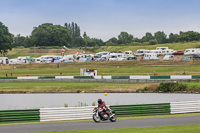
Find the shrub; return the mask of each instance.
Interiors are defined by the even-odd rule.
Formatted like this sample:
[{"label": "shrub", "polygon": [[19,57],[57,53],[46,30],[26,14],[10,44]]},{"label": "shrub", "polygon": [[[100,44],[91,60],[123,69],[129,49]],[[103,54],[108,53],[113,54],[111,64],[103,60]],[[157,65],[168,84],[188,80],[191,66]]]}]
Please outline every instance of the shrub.
[{"label": "shrub", "polygon": [[187,89],[187,85],[186,84],[182,84],[177,82],[178,83],[174,83],[170,82],[171,83],[160,83],[160,84],[156,90],[158,92],[170,92],[185,91]]}]

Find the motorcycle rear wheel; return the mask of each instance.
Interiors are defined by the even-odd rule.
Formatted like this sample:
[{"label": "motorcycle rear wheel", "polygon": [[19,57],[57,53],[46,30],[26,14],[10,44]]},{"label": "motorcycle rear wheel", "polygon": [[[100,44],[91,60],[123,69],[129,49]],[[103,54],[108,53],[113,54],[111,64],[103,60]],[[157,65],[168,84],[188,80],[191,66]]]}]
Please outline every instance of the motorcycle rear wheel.
[{"label": "motorcycle rear wheel", "polygon": [[100,116],[97,117],[96,114],[93,114],[93,120],[97,123],[101,122],[100,121]]}]

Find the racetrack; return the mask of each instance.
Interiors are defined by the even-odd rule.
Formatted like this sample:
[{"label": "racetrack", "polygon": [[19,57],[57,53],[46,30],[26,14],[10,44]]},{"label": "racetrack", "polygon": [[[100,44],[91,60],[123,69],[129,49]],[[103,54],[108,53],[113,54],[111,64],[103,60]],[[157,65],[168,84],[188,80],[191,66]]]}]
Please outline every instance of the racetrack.
[{"label": "racetrack", "polygon": [[40,132],[60,131],[85,130],[98,129],[105,129],[122,128],[126,128],[143,127],[147,127],[164,126],[181,125],[200,124],[200,116],[188,116],[186,117],[179,117],[159,118],[139,119],[118,120],[115,122],[114,123],[107,121],[99,123],[96,123],[92,121],[80,122],[75,122],[55,123],[50,123],[32,124],[12,125],[1,125],[0,128],[0,133],[21,133]]}]

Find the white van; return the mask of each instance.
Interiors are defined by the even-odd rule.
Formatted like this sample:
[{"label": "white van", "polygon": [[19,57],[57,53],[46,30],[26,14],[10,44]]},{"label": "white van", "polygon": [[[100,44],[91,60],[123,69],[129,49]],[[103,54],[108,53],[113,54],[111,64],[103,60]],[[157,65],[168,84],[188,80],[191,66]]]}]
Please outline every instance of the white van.
[{"label": "white van", "polygon": [[174,55],[165,55],[163,59],[163,60],[167,61],[168,60],[174,60]]},{"label": "white van", "polygon": [[123,53],[110,53],[109,61],[122,61],[126,60],[126,58]]},{"label": "white van", "polygon": [[145,54],[144,55],[144,60],[159,60],[158,55],[159,54],[153,53],[147,53]]},{"label": "white van", "polygon": [[8,57],[0,57],[0,64],[8,64],[9,62],[9,61]]},{"label": "white van", "polygon": [[149,53],[151,51],[144,49],[140,49],[136,51],[135,56],[142,56],[146,53]]},{"label": "white van", "polygon": [[126,58],[131,57],[133,57],[133,52],[131,51],[125,51],[124,54]]},{"label": "white van", "polygon": [[41,56],[40,61],[43,63],[52,63],[54,58],[58,57],[54,55],[44,55],[46,56]]},{"label": "white van", "polygon": [[189,55],[200,54],[200,48],[188,48],[190,49],[186,49],[184,53],[184,55]]}]

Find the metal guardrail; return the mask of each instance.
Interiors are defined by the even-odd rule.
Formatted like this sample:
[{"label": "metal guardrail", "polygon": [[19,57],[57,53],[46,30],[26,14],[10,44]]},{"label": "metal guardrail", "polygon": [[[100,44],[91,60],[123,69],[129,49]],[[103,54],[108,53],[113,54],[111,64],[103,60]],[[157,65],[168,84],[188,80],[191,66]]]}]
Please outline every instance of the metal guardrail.
[{"label": "metal guardrail", "polygon": [[170,114],[170,104],[168,103],[161,103],[159,104],[145,104],[129,105],[122,105],[114,106],[110,106],[111,109],[115,110],[117,116],[136,116],[153,115],[159,115]]},{"label": "metal guardrail", "polygon": [[173,114],[185,113],[189,113],[200,112],[200,101],[185,101],[183,102],[171,102],[170,105],[170,111],[171,109],[170,113]]},{"label": "metal guardrail", "polygon": [[39,109],[28,109],[24,110],[4,110],[0,111],[0,123],[7,123],[22,122],[34,122],[38,121],[39,123],[40,119],[40,115],[39,117],[40,114]]},{"label": "metal guardrail", "polygon": [[[0,111],[0,123],[10,123],[19,122],[46,121],[54,121],[71,120],[92,119],[93,110],[94,106],[89,106],[85,107],[69,107],[49,108],[32,109],[20,110],[4,110]],[[198,101],[191,101],[175,102],[167,103],[149,104],[145,104],[125,105],[120,105],[108,106],[112,109],[115,110],[117,116],[134,116],[155,115],[175,114],[182,113],[191,113],[200,112],[200,100]]]},{"label": "metal guardrail", "polygon": [[40,111],[40,119],[41,123],[43,121],[52,121],[69,120],[73,120],[88,119],[92,119],[93,110],[94,106],[88,106],[86,107],[68,107],[64,108],[66,107],[54,108],[41,108]]}]

